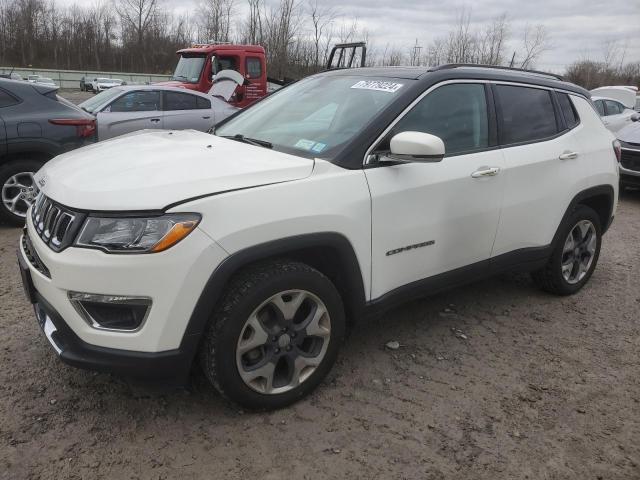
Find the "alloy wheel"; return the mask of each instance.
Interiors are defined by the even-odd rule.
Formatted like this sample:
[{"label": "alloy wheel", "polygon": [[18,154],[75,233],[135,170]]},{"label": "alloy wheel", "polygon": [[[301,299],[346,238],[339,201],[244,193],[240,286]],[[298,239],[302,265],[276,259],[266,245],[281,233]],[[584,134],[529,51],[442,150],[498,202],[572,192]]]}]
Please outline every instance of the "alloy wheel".
[{"label": "alloy wheel", "polygon": [[1,195],[2,203],[9,212],[19,217],[26,217],[26,213],[28,209],[34,201],[37,195],[38,191],[33,178],[35,172],[19,172],[8,178],[2,186]]},{"label": "alloy wheel", "polygon": [[570,232],[565,242],[562,255],[562,275],[566,282],[570,284],[575,284],[581,281],[589,271],[595,255],[597,247],[597,233],[595,227],[591,221],[587,220],[580,220]]},{"label": "alloy wheel", "polygon": [[239,374],[245,384],[255,391],[265,394],[279,394],[292,390],[308,379],[321,363],[326,353],[331,333],[331,324],[327,307],[316,295],[304,290],[289,290],[275,294],[255,309],[243,326],[236,348],[236,361]]}]

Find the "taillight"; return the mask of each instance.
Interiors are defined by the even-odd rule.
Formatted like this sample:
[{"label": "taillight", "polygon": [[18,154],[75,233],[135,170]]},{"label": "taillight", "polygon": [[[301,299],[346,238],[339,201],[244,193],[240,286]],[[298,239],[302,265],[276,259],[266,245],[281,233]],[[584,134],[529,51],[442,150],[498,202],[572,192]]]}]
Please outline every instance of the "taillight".
[{"label": "taillight", "polygon": [[80,137],[88,137],[94,134],[96,130],[96,123],[95,119],[50,119],[49,123],[56,125],[63,125],[76,126],[76,135]]},{"label": "taillight", "polygon": [[614,140],[613,143],[613,148],[617,161],[620,162],[621,160],[621,145],[619,141],[618,140]]}]

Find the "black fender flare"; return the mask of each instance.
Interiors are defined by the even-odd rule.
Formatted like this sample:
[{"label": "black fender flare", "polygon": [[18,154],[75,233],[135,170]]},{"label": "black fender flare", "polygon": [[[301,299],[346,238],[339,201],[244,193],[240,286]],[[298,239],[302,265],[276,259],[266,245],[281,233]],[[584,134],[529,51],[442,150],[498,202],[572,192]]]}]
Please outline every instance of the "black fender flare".
[{"label": "black fender flare", "polygon": [[352,244],[344,235],[334,232],[321,232],[294,236],[255,245],[239,251],[227,257],[216,267],[204,287],[190,317],[180,345],[180,350],[189,355],[192,360],[195,355],[202,336],[210,319],[215,306],[221,298],[229,281],[240,269],[258,261],[278,257],[285,257],[299,252],[316,248],[329,248],[336,252],[339,258],[343,283],[346,287],[347,292],[342,292],[345,305],[354,315],[359,316],[363,310],[366,300],[364,283],[360,266]]}]

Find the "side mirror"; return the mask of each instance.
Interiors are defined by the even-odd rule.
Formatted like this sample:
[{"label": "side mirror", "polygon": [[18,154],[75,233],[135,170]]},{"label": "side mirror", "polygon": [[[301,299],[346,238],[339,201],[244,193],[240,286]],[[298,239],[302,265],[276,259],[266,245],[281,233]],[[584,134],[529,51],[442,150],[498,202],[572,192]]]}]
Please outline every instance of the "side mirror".
[{"label": "side mirror", "polygon": [[406,131],[396,134],[390,141],[390,158],[397,160],[409,162],[438,162],[442,160],[445,154],[445,146],[443,140],[434,135],[426,133],[413,131]]},{"label": "side mirror", "polygon": [[632,120],[630,121],[636,122],[640,121],[640,113],[636,113],[632,115],[631,115],[630,119]]}]

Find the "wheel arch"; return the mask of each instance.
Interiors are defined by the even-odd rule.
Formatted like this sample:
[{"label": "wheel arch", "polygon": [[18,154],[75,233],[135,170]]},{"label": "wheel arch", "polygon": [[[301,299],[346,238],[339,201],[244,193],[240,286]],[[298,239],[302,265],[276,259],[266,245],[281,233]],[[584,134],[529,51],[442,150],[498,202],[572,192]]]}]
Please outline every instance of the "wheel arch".
[{"label": "wheel arch", "polygon": [[575,195],[565,212],[555,234],[552,244],[555,246],[559,240],[559,236],[561,228],[573,211],[578,205],[584,205],[593,209],[598,215],[600,219],[603,234],[606,232],[612,221],[613,209],[615,201],[615,192],[613,186],[609,185],[598,185],[584,190]]},{"label": "wheel arch", "polygon": [[364,283],[359,263],[351,242],[342,234],[334,232],[322,232],[295,236],[276,240],[253,246],[240,251],[229,256],[214,270],[202,291],[190,318],[181,343],[180,349],[192,349],[194,357],[201,337],[205,330],[215,306],[220,300],[225,289],[232,277],[244,269],[258,262],[279,258],[287,258],[305,263],[316,269],[328,277],[334,284],[340,293],[344,304],[347,317],[351,322],[362,314],[366,300]]}]

